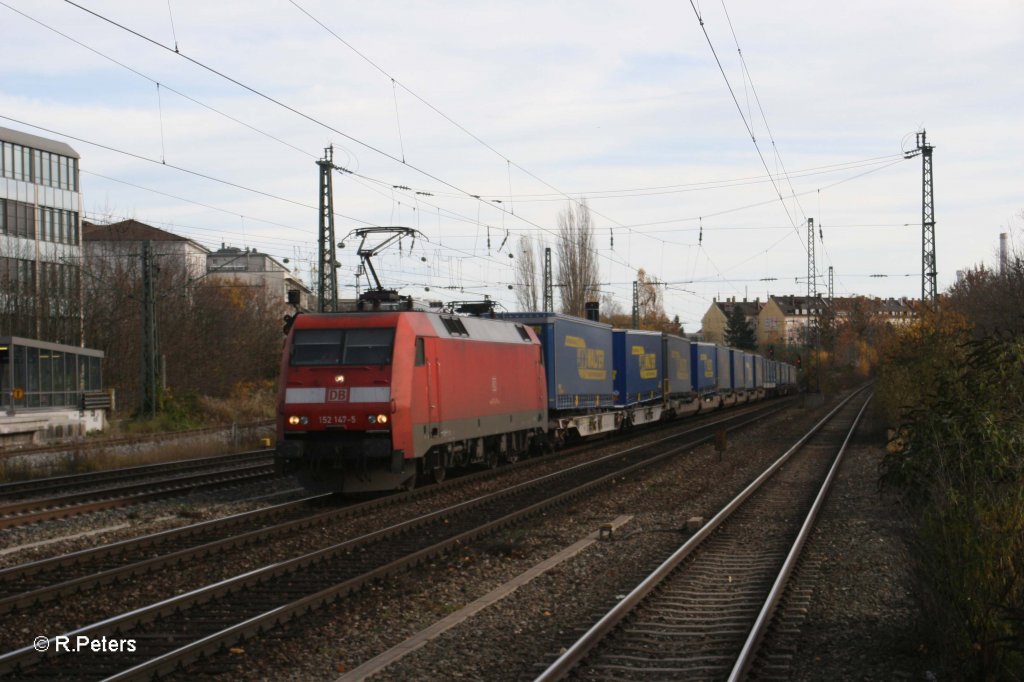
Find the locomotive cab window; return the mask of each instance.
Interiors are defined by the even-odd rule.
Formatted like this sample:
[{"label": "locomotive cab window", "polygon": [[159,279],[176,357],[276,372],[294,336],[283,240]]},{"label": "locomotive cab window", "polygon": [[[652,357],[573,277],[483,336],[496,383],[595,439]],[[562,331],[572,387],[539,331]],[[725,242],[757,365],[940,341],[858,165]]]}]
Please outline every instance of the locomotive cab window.
[{"label": "locomotive cab window", "polygon": [[291,354],[291,365],[371,365],[390,364],[394,334],[394,328],[372,328],[370,329],[310,329],[296,330],[293,339]]}]

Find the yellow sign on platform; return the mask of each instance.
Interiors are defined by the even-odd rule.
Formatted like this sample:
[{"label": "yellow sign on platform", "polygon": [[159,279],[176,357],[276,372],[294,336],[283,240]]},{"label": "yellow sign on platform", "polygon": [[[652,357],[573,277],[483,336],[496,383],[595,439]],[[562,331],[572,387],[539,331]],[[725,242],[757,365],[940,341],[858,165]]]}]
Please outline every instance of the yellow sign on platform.
[{"label": "yellow sign on platform", "polygon": [[23,388],[19,387],[15,387],[12,391],[12,396],[14,400],[20,400],[24,398],[25,392]]}]

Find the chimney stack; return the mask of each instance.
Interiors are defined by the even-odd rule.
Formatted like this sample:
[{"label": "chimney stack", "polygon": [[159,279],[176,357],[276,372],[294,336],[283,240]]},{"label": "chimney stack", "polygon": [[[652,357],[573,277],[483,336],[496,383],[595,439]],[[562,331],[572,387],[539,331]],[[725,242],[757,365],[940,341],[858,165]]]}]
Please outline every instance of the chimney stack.
[{"label": "chimney stack", "polygon": [[1008,234],[1004,232],[1005,233],[1000,233],[1000,267],[999,271],[1000,275],[1005,275],[1007,270],[1008,252],[1007,246]]}]

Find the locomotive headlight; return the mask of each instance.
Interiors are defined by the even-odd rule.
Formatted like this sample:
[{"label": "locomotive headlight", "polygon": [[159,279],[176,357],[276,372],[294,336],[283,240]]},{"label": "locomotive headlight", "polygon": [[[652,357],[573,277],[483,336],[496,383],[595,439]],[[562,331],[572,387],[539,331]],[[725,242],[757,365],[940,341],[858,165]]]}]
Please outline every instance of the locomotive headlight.
[{"label": "locomotive headlight", "polygon": [[368,418],[368,422],[371,424],[375,424],[377,417],[373,415],[369,415]]},{"label": "locomotive headlight", "polygon": [[387,415],[381,414],[377,415],[376,419],[378,424],[385,424],[389,421]]},{"label": "locomotive headlight", "polygon": [[334,379],[335,383],[336,383],[340,384],[345,382],[345,378],[344,375],[338,374],[339,375],[335,375]]},{"label": "locomotive headlight", "polygon": [[294,426],[300,425],[304,425],[308,424],[308,417],[292,415],[293,416],[288,417],[288,424]]}]

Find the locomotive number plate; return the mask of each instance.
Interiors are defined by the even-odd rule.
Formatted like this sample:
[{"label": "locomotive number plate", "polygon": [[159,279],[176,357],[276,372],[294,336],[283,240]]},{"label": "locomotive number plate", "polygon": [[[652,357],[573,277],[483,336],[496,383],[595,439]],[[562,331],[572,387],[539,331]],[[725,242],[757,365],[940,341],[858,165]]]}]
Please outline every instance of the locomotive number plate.
[{"label": "locomotive number plate", "polygon": [[338,425],[355,424],[357,421],[356,417],[351,415],[322,415],[317,418],[320,425]]}]

